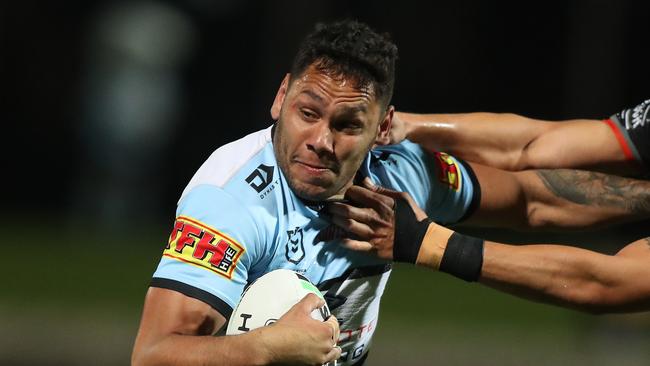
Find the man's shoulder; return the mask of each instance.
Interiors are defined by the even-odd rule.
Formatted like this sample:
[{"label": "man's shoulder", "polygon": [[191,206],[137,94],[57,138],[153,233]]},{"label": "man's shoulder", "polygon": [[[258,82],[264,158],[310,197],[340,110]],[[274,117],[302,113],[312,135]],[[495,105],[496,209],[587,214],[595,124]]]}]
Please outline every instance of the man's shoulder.
[{"label": "man's shoulder", "polygon": [[406,155],[415,154],[420,154],[423,150],[421,146],[408,140],[404,140],[398,144],[378,146],[372,149],[371,153],[375,155],[386,154]]},{"label": "man's shoulder", "polygon": [[[283,208],[283,195],[277,193],[281,188],[279,171],[273,150],[271,135],[271,126],[267,129],[255,132],[219,148],[207,159],[195,174],[183,192],[178,203],[177,215],[187,215],[220,229],[235,237],[244,232],[251,234],[262,241],[274,231],[278,214]],[[252,242],[250,237],[246,242]]]},{"label": "man's shoulder", "polygon": [[380,146],[376,147],[371,150],[368,157],[368,168],[372,170],[377,168],[390,169],[388,170],[398,168],[400,160],[418,160],[422,158],[424,152],[420,145],[414,143],[407,140],[402,141],[400,144]]},{"label": "man's shoulder", "polygon": [[273,242],[272,238],[276,231],[277,218],[280,207],[274,194],[269,194],[260,198],[256,192],[245,180],[241,174],[251,173],[246,169],[236,174],[230,183],[223,187],[205,183],[194,186],[184,194],[178,204],[176,217],[187,217],[215,230],[219,233],[238,242],[248,252],[248,256],[256,257],[259,253],[264,251],[265,244]]},{"label": "man's shoulder", "polygon": [[238,140],[231,142],[216,149],[202,165],[193,176],[181,195],[181,199],[196,187],[203,185],[209,185],[224,188],[240,173],[245,170],[254,170],[259,166],[264,174],[264,166],[275,166],[275,159],[272,151],[271,138],[271,127],[262,130],[254,132]]}]

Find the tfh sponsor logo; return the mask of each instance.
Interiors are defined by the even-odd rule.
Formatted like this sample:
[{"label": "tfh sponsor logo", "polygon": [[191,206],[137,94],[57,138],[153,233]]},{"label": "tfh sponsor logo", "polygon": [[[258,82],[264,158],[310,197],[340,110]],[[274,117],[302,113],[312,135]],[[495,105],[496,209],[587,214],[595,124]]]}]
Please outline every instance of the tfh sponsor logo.
[{"label": "tfh sponsor logo", "polygon": [[167,245],[162,255],[172,258],[204,268],[230,279],[238,261],[244,251],[243,247],[235,241],[217,230],[213,229],[198,221],[184,216],[179,216],[176,220]]}]

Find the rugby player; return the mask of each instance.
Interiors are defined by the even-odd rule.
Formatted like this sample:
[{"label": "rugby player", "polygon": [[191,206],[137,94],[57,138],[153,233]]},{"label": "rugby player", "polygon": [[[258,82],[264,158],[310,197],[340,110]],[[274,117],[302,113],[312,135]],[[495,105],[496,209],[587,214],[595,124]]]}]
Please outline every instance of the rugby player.
[{"label": "rugby player", "polygon": [[[302,42],[289,73],[281,83],[270,111],[275,124],[217,149],[199,169],[181,195],[172,232],[145,299],[143,313],[132,357],[133,365],[182,365],[321,364],[337,359],[341,365],[362,364],[368,353],[369,343],[376,327],[380,299],[391,270],[391,261],[360,254],[338,245],[337,230],[323,210],[325,203],[341,199],[356,177],[367,177],[390,189],[409,192],[428,215],[444,223],[466,221],[486,225],[508,225],[518,227],[579,227],[634,219],[638,214],[614,204],[593,205],[569,201],[550,190],[546,182],[554,174],[534,172],[514,173],[462,162],[448,155],[427,153],[418,145],[407,140],[395,146],[372,147],[389,138],[394,109],[389,104],[392,94],[397,47],[385,37],[358,22],[348,21],[319,26]],[[267,272],[282,267],[304,275],[322,291],[336,320],[317,322],[308,318],[311,310],[321,305],[313,296],[304,299],[274,325],[235,336],[209,337],[223,328],[246,285]],[[232,319],[240,322],[240,328],[246,328],[246,319]]]}]

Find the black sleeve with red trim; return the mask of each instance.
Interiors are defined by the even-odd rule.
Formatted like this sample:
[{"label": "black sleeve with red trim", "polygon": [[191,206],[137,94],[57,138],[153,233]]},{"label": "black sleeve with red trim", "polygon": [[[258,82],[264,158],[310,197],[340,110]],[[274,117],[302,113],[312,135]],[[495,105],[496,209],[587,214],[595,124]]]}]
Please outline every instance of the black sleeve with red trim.
[{"label": "black sleeve with red trim", "polygon": [[611,117],[607,122],[611,121],[610,126],[616,128],[617,136],[625,154],[631,160],[636,160],[643,164],[647,170],[650,166],[650,98],[633,108],[625,109]]}]

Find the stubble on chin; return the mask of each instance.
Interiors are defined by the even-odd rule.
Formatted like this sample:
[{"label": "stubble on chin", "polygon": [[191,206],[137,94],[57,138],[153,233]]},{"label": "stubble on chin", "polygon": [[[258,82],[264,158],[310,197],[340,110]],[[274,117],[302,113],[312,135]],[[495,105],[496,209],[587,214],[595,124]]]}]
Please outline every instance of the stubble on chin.
[{"label": "stubble on chin", "polygon": [[299,197],[306,200],[313,201],[326,201],[329,197],[335,193],[333,189],[311,184],[304,182],[300,181],[294,177],[290,173],[285,175],[286,179],[291,190]]}]

